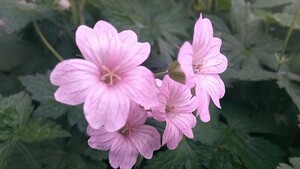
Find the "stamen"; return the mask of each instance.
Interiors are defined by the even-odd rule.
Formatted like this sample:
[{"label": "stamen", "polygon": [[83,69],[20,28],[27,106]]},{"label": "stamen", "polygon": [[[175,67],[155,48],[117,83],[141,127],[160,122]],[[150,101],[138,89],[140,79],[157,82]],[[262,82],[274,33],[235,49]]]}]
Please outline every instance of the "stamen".
[{"label": "stamen", "polygon": [[120,133],[125,136],[127,136],[131,134],[131,128],[127,125],[124,126],[124,127],[119,130],[119,134]]},{"label": "stamen", "polygon": [[102,69],[107,72],[107,73],[100,77],[102,78],[99,78],[105,82],[105,83],[109,85],[113,85],[115,80],[117,79],[118,80],[122,80],[120,79],[122,78],[113,72],[117,69],[115,69],[112,71],[109,70],[106,66],[102,65]]}]

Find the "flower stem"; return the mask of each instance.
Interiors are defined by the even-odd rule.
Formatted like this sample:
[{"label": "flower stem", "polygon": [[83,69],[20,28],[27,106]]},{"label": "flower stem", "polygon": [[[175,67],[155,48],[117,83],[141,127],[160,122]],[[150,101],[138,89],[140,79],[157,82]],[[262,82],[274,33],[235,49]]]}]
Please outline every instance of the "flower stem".
[{"label": "flower stem", "polygon": [[[294,27],[296,23],[296,21],[300,13],[300,8],[299,6],[298,10],[297,10],[292,22],[289,29],[284,41],[284,42],[281,54],[279,58],[279,62],[280,60],[281,62],[284,57],[288,43],[289,40],[294,29]],[[278,63],[277,71],[278,71],[282,63]]]},{"label": "flower stem", "polygon": [[17,144],[17,146],[19,149],[23,154],[26,159],[31,165],[33,168],[34,169],[41,169],[41,167],[39,163],[33,158],[31,154],[25,146],[21,141],[18,141]]},{"label": "flower stem", "polygon": [[156,73],[154,74],[155,78],[162,77],[169,74],[168,71],[164,71],[166,72],[162,72]]},{"label": "flower stem", "polygon": [[42,32],[38,26],[36,22],[33,22],[34,27],[36,31],[37,32],[39,37],[40,37],[42,41],[45,45],[52,53],[58,60],[62,61],[63,59],[61,55],[54,49],[45,37]]}]

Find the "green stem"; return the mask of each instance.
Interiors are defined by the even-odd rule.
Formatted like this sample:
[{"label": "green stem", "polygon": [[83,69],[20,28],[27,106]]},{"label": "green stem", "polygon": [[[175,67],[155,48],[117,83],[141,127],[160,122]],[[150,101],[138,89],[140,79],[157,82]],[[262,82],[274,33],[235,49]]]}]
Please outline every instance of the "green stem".
[{"label": "green stem", "polygon": [[42,32],[38,26],[36,22],[33,22],[34,27],[36,31],[37,32],[39,37],[40,37],[42,41],[45,45],[52,53],[58,60],[62,61],[63,59],[61,55],[54,49],[45,37]]},{"label": "green stem", "polygon": [[41,167],[39,163],[33,158],[31,154],[25,146],[21,141],[18,141],[17,146],[19,149],[23,154],[26,159],[31,165],[33,168],[34,169],[41,169]]},{"label": "green stem", "polygon": [[79,8],[79,15],[78,13],[79,16],[80,24],[84,25],[85,24],[84,13],[84,8],[85,0],[78,0],[80,1],[79,4],[78,10]]},{"label": "green stem", "polygon": [[[300,7],[299,7],[294,17],[290,27],[284,41],[283,47],[280,57],[279,56],[279,61],[282,61],[283,56],[284,57],[288,43],[289,40],[294,29],[294,27],[296,23],[296,21],[300,13]],[[282,63],[279,63],[277,68],[277,72],[278,71]]]},{"label": "green stem", "polygon": [[169,74],[167,70],[166,72],[162,72],[156,73],[154,74],[155,78],[161,77]]}]

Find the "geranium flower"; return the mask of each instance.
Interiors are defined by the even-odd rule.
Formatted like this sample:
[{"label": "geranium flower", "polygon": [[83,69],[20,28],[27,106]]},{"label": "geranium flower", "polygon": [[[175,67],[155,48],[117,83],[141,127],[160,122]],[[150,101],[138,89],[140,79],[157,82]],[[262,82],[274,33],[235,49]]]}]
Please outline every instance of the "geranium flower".
[{"label": "geranium flower", "polygon": [[221,108],[220,104],[219,99],[223,97],[225,93],[225,87],[223,82],[218,74],[222,73],[226,70],[228,62],[226,57],[220,53],[221,43],[221,39],[213,37],[213,30],[212,25],[209,19],[205,18],[203,20],[202,15],[197,21],[194,28],[193,42],[192,45],[188,42],[185,42],[182,46],[179,51],[178,57],[178,61],[181,69],[185,75],[185,84],[189,87],[195,87],[196,91],[196,95],[198,99],[199,104],[198,108],[197,113],[202,121],[206,122],[210,121],[209,108],[210,97],[215,105],[219,108]]},{"label": "geranium flower", "polygon": [[195,97],[193,97],[189,88],[184,85],[173,80],[167,75],[163,79],[162,85],[160,89],[160,93],[159,98],[160,104],[152,108],[152,112],[153,118],[159,121],[166,121],[166,126],[165,130],[163,134],[163,138],[162,145],[167,144],[168,149],[175,149],[183,138],[183,134],[189,138],[193,138],[194,137],[192,129],[196,124],[196,119],[192,112],[196,110],[197,106]]},{"label": "geranium flower", "polygon": [[104,127],[98,129],[94,129],[90,126],[88,127],[87,132],[90,137],[88,141],[89,146],[95,149],[102,150],[109,150],[109,161],[110,165],[114,168],[129,169],[135,164],[138,156],[140,154],[147,159],[151,159],[153,155],[153,151],[157,150],[161,147],[160,140],[160,135],[158,131],[153,127],[148,125],[144,125],[147,118],[147,115],[145,111],[141,109],[138,105],[133,103],[131,106],[129,115],[125,126],[118,131],[112,132],[107,132]]},{"label": "geranium flower", "polygon": [[139,65],[146,60],[150,52],[150,47],[149,43],[141,43],[137,42],[137,36],[133,31],[127,30],[118,33],[116,29],[110,24],[104,21],[98,21],[93,29],[83,25],[78,28],[76,32],[76,42],[85,60],[81,59],[71,59],[60,62],[54,69],[51,74],[50,79],[53,84],[59,86],[58,90],[55,93],[55,99],[60,102],[71,105],[76,105],[84,103],[84,111],[86,119],[91,127],[97,129],[103,125],[107,131],[115,131],[124,126],[129,112],[130,104],[130,99],[145,107],[154,106],[157,102],[158,89],[155,82],[153,73],[145,67]]}]

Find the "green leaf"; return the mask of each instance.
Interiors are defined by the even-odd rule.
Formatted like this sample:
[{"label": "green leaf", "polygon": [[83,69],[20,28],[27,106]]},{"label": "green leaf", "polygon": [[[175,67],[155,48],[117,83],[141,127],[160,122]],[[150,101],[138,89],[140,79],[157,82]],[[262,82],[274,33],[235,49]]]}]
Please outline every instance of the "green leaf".
[{"label": "green leaf", "polygon": [[56,119],[57,118],[67,113],[68,119],[69,122],[71,126],[77,125],[78,127],[81,131],[85,131],[87,126],[87,123],[83,115],[83,113],[82,106],[70,106],[57,102],[54,98],[54,94],[57,88],[57,87],[53,86],[49,80],[50,74],[48,71],[47,75],[36,74],[35,76],[31,75],[24,76],[19,78],[21,82],[25,87],[27,91],[28,91],[32,94],[32,98],[35,100],[40,102],[40,106],[34,111],[34,115],[41,117],[48,117]]},{"label": "green leaf", "polygon": [[289,158],[289,163],[290,161],[291,166],[287,164],[281,163],[277,167],[276,169],[300,169],[300,157],[291,157],[293,158]]},{"label": "green leaf", "polygon": [[7,160],[10,155],[14,149],[14,147],[17,141],[17,138],[15,138],[15,129],[20,126],[23,126],[27,121],[33,109],[29,95],[24,92],[20,92],[20,93],[3,98],[1,95],[0,100],[0,168],[7,168],[5,167],[7,164]]},{"label": "green leaf", "polygon": [[272,143],[266,140],[259,138],[252,138],[245,136],[244,137],[242,133],[230,132],[229,132],[223,143],[227,146],[232,154],[237,157],[240,158],[243,164],[247,169],[270,168],[275,168],[278,163],[283,155],[284,155],[283,151],[278,147]]},{"label": "green leaf", "polygon": [[235,158],[226,147],[220,147],[214,151],[212,159],[210,162],[210,168],[213,169],[243,169],[242,164],[239,159]]},{"label": "green leaf", "polygon": [[211,119],[209,122],[205,123],[198,119],[197,120],[197,124],[193,129],[194,136],[194,140],[199,141],[204,144],[209,145],[213,145],[222,138],[222,137],[227,126],[226,126],[218,121],[219,119],[219,113],[217,109],[215,108],[211,108],[210,111],[211,115]]},{"label": "green leaf", "polygon": [[55,13],[49,6],[38,4],[32,2],[20,1],[14,1],[0,0],[0,16],[1,16],[5,23],[5,28],[8,33],[12,33],[13,32],[18,31],[23,28],[28,24],[33,21],[42,20],[40,19],[49,18],[47,19],[52,18]]},{"label": "green leaf", "polygon": [[282,126],[280,126],[276,123],[276,119],[274,115],[272,114],[261,112],[253,113],[256,112],[249,107],[245,105],[233,105],[229,103],[223,103],[222,108],[222,113],[221,115],[225,117],[229,127],[238,131],[245,133],[266,133],[278,135],[282,135],[286,134],[286,131],[282,129]]},{"label": "green leaf", "polygon": [[[276,20],[279,24],[286,27],[290,27],[294,19],[295,15],[286,13],[275,13],[277,14],[273,14],[271,17]],[[300,29],[300,19],[298,16],[298,19],[297,19],[293,28],[296,29]]]},{"label": "green leaf", "polygon": [[146,41],[150,42],[153,46],[158,46],[160,53],[166,57],[174,56],[174,52],[175,46],[181,46],[181,41],[179,37],[187,37],[187,29],[191,22],[190,22],[187,11],[186,7],[181,3],[176,2],[173,0],[167,0],[163,1],[157,0],[123,0],[107,1],[103,0],[99,1],[94,0],[93,4],[99,8],[105,17],[120,29],[122,30],[127,29],[131,29],[138,34],[140,41]]},{"label": "green leaf", "polygon": [[36,142],[57,138],[66,137],[70,137],[71,135],[66,131],[61,128],[61,126],[52,121],[42,119],[38,119],[34,118],[29,121],[23,126],[15,130],[16,134],[15,132],[16,137],[25,142],[31,143],[32,142]]},{"label": "green leaf", "polygon": [[8,97],[3,98],[0,103],[0,126],[7,126],[13,128],[19,126],[24,125],[28,119],[30,115],[33,110],[33,106],[31,104],[31,100],[29,95],[24,92],[20,92],[20,93],[12,95]]},{"label": "green leaf", "polygon": [[299,84],[298,84],[294,82],[289,80],[285,75],[286,74],[280,74],[279,72],[278,77],[278,85],[286,90],[289,95],[298,108],[299,112],[300,110],[300,88]]},{"label": "green leaf", "polygon": [[293,2],[293,0],[256,0],[254,4],[253,3],[253,7],[262,8],[271,8],[284,5],[288,4]]},{"label": "green leaf", "polygon": [[178,147],[174,150],[167,150],[163,152],[157,153],[159,154],[152,159],[148,161],[149,166],[148,164],[145,168],[146,169],[158,169],[156,168],[165,169],[201,169],[200,160],[204,160],[200,158],[206,155],[204,154],[206,153],[200,153],[205,150],[205,148],[198,145],[194,144],[190,141],[182,140]]},{"label": "green leaf", "polygon": [[276,79],[276,74],[272,71],[275,71],[277,66],[277,61],[275,55],[276,52],[280,52],[282,41],[278,39],[275,39],[269,36],[264,34],[263,29],[263,21],[255,16],[252,12],[250,4],[246,4],[243,0],[233,0],[232,3],[231,18],[230,18],[233,35],[225,30],[224,32],[219,28],[217,29],[221,31],[221,37],[223,41],[222,52],[228,57],[229,63],[228,68],[223,75],[226,81],[230,81],[230,79],[236,79],[246,81],[256,81],[269,80]]}]

